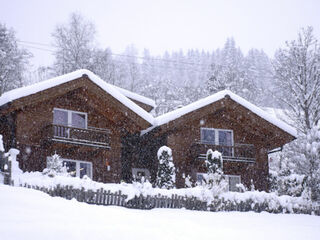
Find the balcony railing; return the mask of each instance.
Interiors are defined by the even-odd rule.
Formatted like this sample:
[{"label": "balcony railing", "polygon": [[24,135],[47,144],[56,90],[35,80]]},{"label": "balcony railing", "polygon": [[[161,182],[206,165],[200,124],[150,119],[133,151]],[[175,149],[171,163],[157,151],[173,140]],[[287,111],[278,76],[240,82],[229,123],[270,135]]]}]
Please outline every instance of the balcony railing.
[{"label": "balcony railing", "polygon": [[44,136],[47,140],[51,140],[59,142],[69,143],[88,146],[104,148],[110,148],[110,130],[106,129],[97,128],[89,127],[87,129],[61,125],[53,124],[47,126],[44,130]]},{"label": "balcony railing", "polygon": [[203,160],[207,159],[206,158],[206,154],[209,149],[216,150],[222,153],[223,160],[225,161],[246,162],[251,162],[251,163],[255,162],[255,153],[256,153],[254,145],[250,144],[236,144],[233,146],[226,146],[218,145],[207,143],[203,143],[199,141],[197,141],[192,145],[191,150],[191,154],[194,159]]}]

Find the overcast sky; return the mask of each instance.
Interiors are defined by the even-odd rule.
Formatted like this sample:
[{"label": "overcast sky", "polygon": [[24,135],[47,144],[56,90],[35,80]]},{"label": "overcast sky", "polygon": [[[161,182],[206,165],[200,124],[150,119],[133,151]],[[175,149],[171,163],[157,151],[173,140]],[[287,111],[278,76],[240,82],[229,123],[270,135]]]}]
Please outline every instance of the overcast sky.
[{"label": "overcast sky", "polygon": [[[96,25],[97,34],[97,41],[100,47],[110,47],[115,54],[123,51],[127,45],[133,44],[142,52],[143,48],[149,49],[152,54],[161,54],[166,50],[174,50],[196,48],[200,49],[211,50],[223,47],[226,37],[234,37],[236,43],[245,53],[251,48],[263,49],[269,56],[273,56],[275,50],[284,45],[284,41],[295,39],[299,29],[309,25],[313,26],[317,37],[320,37],[320,0],[223,0],[217,1],[211,0],[121,0],[12,0],[0,0],[0,22],[14,29],[19,40],[52,44],[51,34],[57,24],[66,23],[71,12],[78,12]],[[32,62],[36,65],[47,65],[53,62],[53,58],[50,52],[28,48],[34,55]]]}]

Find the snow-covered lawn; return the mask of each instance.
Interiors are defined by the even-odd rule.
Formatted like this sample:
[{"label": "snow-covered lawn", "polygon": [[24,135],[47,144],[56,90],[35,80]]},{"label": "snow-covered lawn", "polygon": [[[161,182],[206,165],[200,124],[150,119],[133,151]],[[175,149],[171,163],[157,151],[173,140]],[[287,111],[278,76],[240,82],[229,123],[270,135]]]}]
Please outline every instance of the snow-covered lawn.
[{"label": "snow-covered lawn", "polygon": [[269,239],[292,239],[320,239],[320,217],[307,215],[258,213],[222,212],[215,213],[184,210],[163,209],[145,210],[135,210],[111,206],[96,206],[78,202],[74,200],[67,200],[60,198],[53,198],[39,191],[23,188],[0,185],[0,240],[15,239],[31,240],[42,239],[90,239],[94,240],[101,239],[131,240],[138,239],[202,239]]}]

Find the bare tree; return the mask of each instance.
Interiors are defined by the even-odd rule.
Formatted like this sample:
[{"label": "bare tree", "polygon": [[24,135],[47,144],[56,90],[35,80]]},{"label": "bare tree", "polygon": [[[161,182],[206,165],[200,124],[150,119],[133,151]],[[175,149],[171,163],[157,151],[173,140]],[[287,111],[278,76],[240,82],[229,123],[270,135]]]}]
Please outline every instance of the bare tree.
[{"label": "bare tree", "polygon": [[55,30],[52,35],[54,39],[54,44],[56,48],[55,55],[56,58],[54,66],[54,70],[58,76],[58,74],[64,74],[78,69],[85,68],[89,69],[92,65],[92,58],[94,46],[95,30],[93,23],[86,21],[81,15],[76,13],[72,13],[69,20],[68,24],[57,26]]},{"label": "bare tree", "polygon": [[15,34],[13,30],[6,28],[6,26],[0,23],[0,96],[4,92],[23,85],[23,73],[28,62],[28,58],[32,55],[24,49],[20,49],[17,44],[17,40]]},{"label": "bare tree", "polygon": [[319,124],[320,114],[320,50],[318,42],[314,36],[312,26],[302,30],[298,35],[298,39],[287,43],[287,47],[277,51],[274,62],[275,76],[277,87],[282,91],[275,92],[283,107],[288,109],[287,114],[290,119],[295,123],[301,132],[305,133],[315,125]]}]

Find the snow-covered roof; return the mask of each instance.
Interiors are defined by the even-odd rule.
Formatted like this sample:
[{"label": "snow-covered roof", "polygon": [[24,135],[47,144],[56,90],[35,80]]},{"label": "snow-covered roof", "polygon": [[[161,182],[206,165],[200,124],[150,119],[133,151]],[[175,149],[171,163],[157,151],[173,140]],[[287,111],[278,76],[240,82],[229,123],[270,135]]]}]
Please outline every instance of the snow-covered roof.
[{"label": "snow-covered roof", "polygon": [[[235,94],[229,90],[224,90],[205,98],[199,100],[181,108],[172,111],[162,115],[155,118],[154,126],[160,126],[176,119],[184,115],[201,108],[222,99],[228,94],[232,100],[243,106],[260,117],[271,123],[276,126],[295,137],[298,135],[296,129],[279,119],[273,116],[255,105],[251,103],[239,96]],[[151,130],[151,128],[148,129]]]},{"label": "snow-covered roof", "polygon": [[135,100],[137,101],[153,107],[154,109],[156,106],[156,105],[155,101],[151,99],[146,97],[130,91],[119,87],[117,86],[112,86],[114,87],[121,93],[127,97],[133,100]]},{"label": "snow-covered roof", "polygon": [[[4,93],[0,98],[0,106],[20,98],[28,96],[36,93],[59,85],[79,78],[85,74],[89,77],[89,79],[100,87],[105,91],[127,107],[137,114],[142,118],[151,124],[155,123],[152,115],[147,112],[142,108],[128,98],[130,98],[145,103],[146,98],[141,96],[137,94],[131,93],[130,91],[122,89],[121,90],[113,85],[109,84],[93,73],[88,70],[82,69],[70,73],[47,80],[27,86],[15,89]],[[150,98],[146,104],[150,105]]]}]

